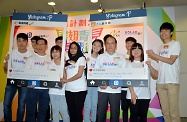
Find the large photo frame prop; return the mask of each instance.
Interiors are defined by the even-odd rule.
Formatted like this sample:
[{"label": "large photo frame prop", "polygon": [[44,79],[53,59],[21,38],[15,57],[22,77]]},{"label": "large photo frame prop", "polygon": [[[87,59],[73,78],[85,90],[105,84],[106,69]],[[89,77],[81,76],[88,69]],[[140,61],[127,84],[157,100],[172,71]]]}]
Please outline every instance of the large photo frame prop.
[{"label": "large photo frame prop", "polygon": [[[25,33],[27,34],[29,39],[28,42],[28,50],[32,50],[30,38],[33,36],[38,36],[44,38],[48,41],[48,48],[46,52],[46,54],[50,56],[50,51],[51,47],[55,45],[55,38],[59,36],[63,37],[62,43],[61,64],[64,64],[64,55],[65,51],[66,37],[67,15],[59,14],[53,14],[23,13],[13,13],[12,20],[12,24],[10,37],[10,41],[9,52],[13,51],[12,50],[17,48],[16,41],[17,41],[16,36],[19,33]],[[62,86],[61,82],[59,82],[60,80],[59,75],[60,74],[55,71],[45,70],[34,70],[28,69],[30,70],[16,68],[16,69],[11,67],[11,58],[10,58],[8,63],[7,78],[7,85],[18,85],[25,86],[34,85],[37,87],[46,87],[57,88]],[[63,67],[61,73],[63,74]]]},{"label": "large photo frame prop", "polygon": [[[89,55],[91,55],[92,41],[96,39],[101,39],[101,41],[106,34],[110,34],[114,36],[117,40],[118,44],[117,45],[117,49],[116,51],[121,54],[124,55],[126,54],[125,43],[125,39],[130,36],[136,38],[137,42],[142,44],[144,49],[144,55],[147,49],[147,14],[146,9],[142,9],[138,10],[130,10],[117,12],[113,12],[100,14],[91,14],[90,17],[91,26],[90,29],[90,38],[89,47]],[[98,69],[88,67],[87,75],[88,83],[87,81],[88,86],[101,86],[105,85],[110,86],[128,86],[147,87],[148,85],[148,69],[147,65],[144,64],[144,68],[115,68],[117,69],[103,68]],[[145,54],[144,56],[144,61],[148,60],[146,55]]]}]

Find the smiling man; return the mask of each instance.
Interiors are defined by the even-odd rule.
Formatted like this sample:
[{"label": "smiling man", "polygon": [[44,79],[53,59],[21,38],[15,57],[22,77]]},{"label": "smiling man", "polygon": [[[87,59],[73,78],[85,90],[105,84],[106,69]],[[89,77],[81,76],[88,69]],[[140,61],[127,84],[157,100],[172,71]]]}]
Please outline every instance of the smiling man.
[{"label": "smiling man", "polygon": [[[105,122],[106,120],[106,114],[108,107],[108,102],[110,105],[110,112],[111,110],[110,118],[110,122],[119,122],[120,106],[121,91],[121,87],[113,86],[100,86],[98,89],[98,106],[97,121],[100,122]],[[106,48],[106,52],[98,56],[97,60],[96,61],[95,68],[125,68],[126,62],[126,60],[124,56],[116,52],[117,45],[117,41],[116,38],[109,34],[107,34],[104,38],[104,43]]]},{"label": "smiling man", "polygon": [[[44,122],[46,117],[46,113],[49,105],[49,96],[48,92],[49,90],[48,88],[44,88],[40,87],[30,86],[27,91],[28,91],[27,93],[26,110],[27,111],[26,118],[26,122],[32,122],[36,121],[35,118],[36,105],[38,102],[38,113],[36,118],[37,120],[37,122]],[[37,51],[33,56],[29,58],[27,63],[26,66],[27,69],[38,70],[42,71],[47,70],[48,65],[50,62],[50,56],[46,54],[47,46],[47,40],[43,38],[41,38],[36,41]],[[37,80],[39,79],[34,79]]]},{"label": "smiling man", "polygon": [[[27,89],[26,87],[16,86],[9,86],[7,85],[5,89],[4,100],[3,104],[4,106],[4,120],[7,122],[11,122],[12,120],[12,102],[17,91],[18,89],[18,102],[17,117],[16,121],[21,122],[19,121],[23,121],[24,114],[25,108],[25,101]],[[7,72],[9,58],[11,57],[11,68],[16,69],[25,69],[25,65],[28,57],[29,57],[33,54],[31,51],[27,50],[28,42],[28,36],[24,33],[21,33],[17,34],[17,49],[11,50],[13,51],[6,55],[4,66],[4,71]]]},{"label": "smiling man", "polygon": [[160,46],[159,54],[154,53],[153,50],[147,50],[147,53],[149,57],[154,59],[158,61],[158,65],[159,65],[157,70],[154,69],[150,64],[148,65],[152,74],[157,76],[158,77],[157,86],[156,86],[160,101],[163,115],[164,117],[165,122],[180,122],[179,105],[179,80],[180,64],[179,59],[180,49],[180,45],[178,41],[172,40],[172,37],[174,29],[173,25],[170,23],[166,22],[161,25],[160,30],[160,36],[163,41],[164,44]]}]

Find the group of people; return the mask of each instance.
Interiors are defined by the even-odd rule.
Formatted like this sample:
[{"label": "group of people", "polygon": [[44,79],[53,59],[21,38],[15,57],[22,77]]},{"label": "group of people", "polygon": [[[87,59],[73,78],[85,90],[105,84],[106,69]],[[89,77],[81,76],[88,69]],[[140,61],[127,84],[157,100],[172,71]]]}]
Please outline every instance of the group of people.
[{"label": "group of people", "polygon": [[[4,120],[7,122],[12,122],[12,113],[11,108],[13,97],[18,89],[18,98],[17,121],[23,121],[25,106],[26,104],[26,122],[46,122],[47,111],[50,103],[52,110],[52,120],[55,122],[59,122],[59,114],[60,112],[64,122],[89,122],[106,122],[106,117],[108,106],[110,104],[110,122],[119,122],[120,108],[121,107],[123,114],[123,122],[128,122],[128,110],[130,107],[130,122],[146,122],[150,99],[150,87],[134,87],[132,86],[128,88],[115,86],[109,86],[87,87],[86,78],[86,73],[85,71],[87,67],[92,68],[143,68],[146,63],[149,67],[150,75],[153,79],[158,79],[157,84],[157,89],[165,122],[180,122],[179,108],[178,104],[179,98],[179,63],[180,45],[178,41],[172,40],[173,28],[172,24],[165,22],[160,27],[160,36],[164,43],[161,47],[158,54],[151,50],[146,51],[147,55],[158,62],[158,66],[153,66],[151,61],[144,62],[144,51],[142,46],[134,37],[129,37],[125,40],[127,52],[125,56],[116,52],[117,45],[117,41],[115,37],[109,34],[105,35],[104,40],[96,39],[92,42],[91,56],[84,55],[79,45],[77,42],[72,42],[69,47],[68,53],[64,55],[65,63],[61,65],[62,41],[62,37],[55,38],[56,45],[51,48],[49,57],[46,53],[47,47],[47,40],[43,38],[35,37],[31,39],[34,52],[27,50],[28,36],[22,32],[17,35],[17,45],[18,49],[15,49],[10,52],[5,59],[4,71],[7,71],[8,61],[11,56],[12,68],[40,70],[49,70],[58,72],[60,81],[63,83],[63,87],[58,89],[54,88],[47,88],[37,87],[33,85],[28,87],[16,86],[6,86],[4,98]],[[83,115],[83,107],[84,109],[84,118]],[[60,72],[63,70],[63,74]]]}]

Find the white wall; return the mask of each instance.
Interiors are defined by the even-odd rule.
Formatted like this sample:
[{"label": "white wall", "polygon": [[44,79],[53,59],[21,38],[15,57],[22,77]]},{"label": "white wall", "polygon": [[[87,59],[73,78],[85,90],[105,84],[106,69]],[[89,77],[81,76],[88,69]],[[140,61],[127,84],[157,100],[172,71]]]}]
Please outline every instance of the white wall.
[{"label": "white wall", "polygon": [[181,63],[180,83],[180,88],[179,103],[180,113],[181,117],[187,117],[187,15],[186,13],[187,9],[187,5],[185,6],[176,6],[175,8],[176,24],[176,37],[179,42],[180,42],[181,46],[180,65]]}]

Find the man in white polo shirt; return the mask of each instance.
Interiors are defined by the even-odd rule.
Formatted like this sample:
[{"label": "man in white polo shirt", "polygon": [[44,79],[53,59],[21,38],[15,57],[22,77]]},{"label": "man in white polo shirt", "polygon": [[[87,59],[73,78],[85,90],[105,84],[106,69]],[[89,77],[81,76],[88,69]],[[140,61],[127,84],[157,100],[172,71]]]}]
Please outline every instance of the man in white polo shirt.
[{"label": "man in white polo shirt", "polygon": [[[27,91],[26,102],[26,122],[34,122],[36,121],[35,118],[36,105],[38,102],[38,113],[36,119],[37,119],[37,122],[44,122],[46,117],[46,113],[49,105],[49,100],[50,100],[48,92],[49,90],[48,88],[44,88],[32,86],[29,87]],[[29,58],[26,64],[26,68],[28,69],[37,70],[43,71],[41,70],[47,70],[48,66],[48,65],[50,62],[50,56],[45,54],[47,47],[47,40],[43,38],[38,39],[40,40],[36,40],[37,52],[33,56]]]},{"label": "man in white polo shirt", "polygon": [[[110,105],[110,109],[111,113],[110,122],[119,122],[120,106],[121,91],[121,87],[113,86],[100,86],[98,89],[98,102],[97,121],[100,122],[105,122],[106,120],[106,114],[108,107],[108,102]],[[106,52],[103,54],[99,55],[96,61],[95,68],[120,68],[125,67],[126,63],[125,57],[122,55],[116,52],[117,45],[117,41],[116,38],[109,34],[104,37],[104,41],[106,49]]]},{"label": "man in white polo shirt", "polygon": [[[25,101],[27,90],[27,88],[26,87],[16,86],[7,85],[5,89],[4,100],[3,104],[4,108],[4,121],[7,122],[11,122],[12,120],[12,102],[17,91],[18,91],[18,101],[17,116],[16,121],[21,122],[19,121],[23,121],[25,109]],[[5,59],[4,67],[4,71],[7,72],[8,65],[8,61],[11,56],[11,68],[16,69],[25,69],[25,63],[27,62],[27,58],[31,56],[33,54],[31,51],[27,50],[28,42],[28,35],[24,33],[20,33],[18,34],[17,35],[17,49],[13,49],[12,51],[8,53]]]},{"label": "man in white polo shirt", "polygon": [[[128,87],[122,87],[121,96],[121,108],[123,112],[122,113],[123,122],[128,122],[128,110],[129,108],[128,99],[126,99],[127,91]],[[133,37],[127,37],[125,41],[126,43],[125,48],[126,46],[127,52],[125,55],[126,60],[129,60],[131,46],[138,41]]]},{"label": "man in white polo shirt", "polygon": [[163,41],[164,44],[160,46],[159,55],[153,52],[153,50],[147,50],[147,54],[148,54],[150,58],[156,59],[158,62],[158,68],[156,71],[151,65],[147,65],[150,67],[151,74],[156,74],[158,77],[157,86],[157,90],[161,105],[162,111],[164,118],[165,122],[180,122],[179,103],[179,80],[180,64],[179,59],[180,49],[180,45],[178,41],[172,40],[172,36],[174,28],[172,24],[167,22],[166,22],[162,24],[160,28],[160,36]]}]

